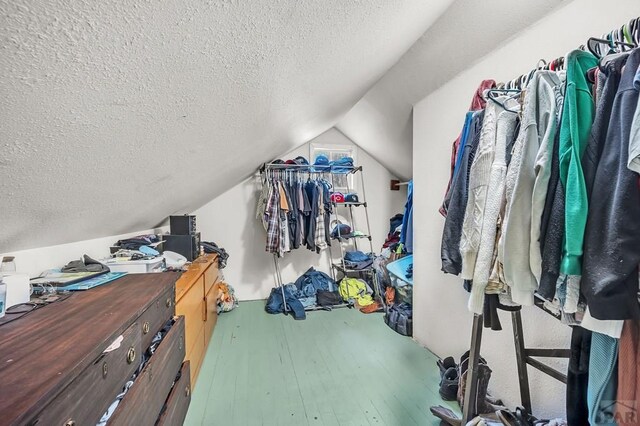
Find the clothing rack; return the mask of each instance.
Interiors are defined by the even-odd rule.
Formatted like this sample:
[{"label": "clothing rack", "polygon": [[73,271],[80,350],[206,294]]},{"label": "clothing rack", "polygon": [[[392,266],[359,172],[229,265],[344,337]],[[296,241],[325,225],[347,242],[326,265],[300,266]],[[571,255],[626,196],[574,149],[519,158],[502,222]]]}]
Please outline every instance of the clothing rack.
[{"label": "clothing rack", "polygon": [[[535,357],[550,358],[570,358],[570,349],[560,348],[526,348],[522,323],[521,310],[511,312],[512,324],[521,401],[522,406],[530,413],[532,413],[532,407],[527,365],[565,384],[567,383],[567,375],[536,359]],[[470,353],[469,357],[470,361],[467,379],[463,412],[463,423],[470,421],[479,413],[472,413],[474,404],[469,403],[477,399],[478,379],[478,365],[482,338],[483,316],[474,314]],[[535,305],[548,314],[558,319],[557,315],[544,308],[541,299],[536,299]]]},{"label": "clothing rack", "polygon": [[[333,214],[337,218],[337,206],[344,206],[348,208],[351,224],[355,226],[353,207],[364,206],[367,229],[366,239],[368,239],[370,251],[373,252],[371,233],[364,184],[363,170],[362,166],[327,165],[294,164],[280,163],[264,163],[258,171],[261,177],[280,176],[287,176],[287,174],[308,174],[309,177],[314,176],[325,178],[329,177],[331,188],[335,188],[334,175],[350,175],[360,172],[362,188],[362,194],[365,199],[361,202],[349,202],[337,203],[332,199]],[[352,273],[371,274],[374,290],[380,300],[381,304],[385,307],[376,275],[371,267],[366,270],[350,270],[344,267],[344,252],[342,244],[345,240],[339,236],[336,240],[340,247],[341,263],[333,262],[333,256],[330,245],[329,250],[331,269],[331,277],[337,282],[336,272],[340,272],[345,276]],[[276,286],[281,291],[284,303],[284,313],[287,314],[290,310],[287,304],[280,266],[278,253],[274,253],[273,257],[275,270]],[[325,310],[326,308],[318,306],[305,307],[305,311]],[[337,305],[333,305],[332,308],[351,307],[350,302]],[[358,247],[357,238],[353,238],[356,251]],[[347,178],[347,192],[351,191],[349,184]]]},{"label": "clothing rack", "polygon": [[[521,310],[511,312],[521,403],[528,413],[532,413],[531,399],[528,376],[527,365],[565,384],[567,383],[567,375],[541,362],[533,357],[554,358],[570,358],[570,349],[558,349],[526,348],[522,323]],[[590,38],[585,45],[578,46],[580,50],[588,50],[598,58],[610,53],[615,53],[617,48],[620,52],[640,47],[640,17],[633,19],[619,28],[611,31],[600,38]],[[478,394],[478,367],[483,327],[483,315],[474,314],[469,355],[469,362],[462,418],[462,424],[469,422],[478,414],[473,412],[474,402]],[[504,84],[500,84],[499,88],[508,89],[523,89],[536,71],[542,69],[553,70],[562,69],[564,65],[564,58],[558,58],[548,62],[542,60],[538,62],[538,66],[530,71]],[[536,296],[534,305],[559,320],[559,316],[544,308],[544,302]],[[609,47],[607,52],[602,49],[603,44]]]},{"label": "clothing rack", "polygon": [[[326,166],[326,171],[324,166],[322,171],[313,169],[313,166],[308,165],[271,163],[264,163],[258,170],[261,177],[283,174],[288,172],[299,173],[307,173],[310,175],[323,175],[326,173],[330,172],[330,168]],[[277,253],[273,253],[273,257],[275,270],[276,288],[279,288],[282,293],[284,314],[286,315],[290,310],[286,301],[286,297],[279,262],[279,257]]]}]

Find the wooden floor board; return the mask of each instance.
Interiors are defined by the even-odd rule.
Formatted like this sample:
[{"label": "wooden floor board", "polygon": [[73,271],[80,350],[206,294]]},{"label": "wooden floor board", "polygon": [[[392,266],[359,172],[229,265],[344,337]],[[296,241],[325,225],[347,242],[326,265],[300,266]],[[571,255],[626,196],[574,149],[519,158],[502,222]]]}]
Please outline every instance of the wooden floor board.
[{"label": "wooden floor board", "polygon": [[242,302],[238,308],[219,317],[212,341],[208,348],[192,398],[185,425],[250,425],[278,426],[282,425],[339,426],[384,425],[395,426],[440,424],[429,412],[429,406],[440,404],[456,410],[455,404],[442,402],[437,394],[439,375],[435,363],[437,358],[409,338],[396,334],[385,325],[380,314],[365,315],[355,310],[337,309],[331,312],[310,312],[305,321],[295,321],[290,316],[265,314],[263,301]]}]

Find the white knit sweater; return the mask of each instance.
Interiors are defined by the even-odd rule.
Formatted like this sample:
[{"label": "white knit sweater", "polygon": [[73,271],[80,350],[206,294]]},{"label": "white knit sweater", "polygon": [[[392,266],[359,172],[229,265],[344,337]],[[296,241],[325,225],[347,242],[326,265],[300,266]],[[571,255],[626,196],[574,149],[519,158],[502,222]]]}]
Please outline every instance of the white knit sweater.
[{"label": "white knit sweater", "polygon": [[468,199],[465,212],[460,243],[460,249],[462,260],[461,278],[469,280],[473,279],[477,255],[480,243],[481,228],[484,215],[485,203],[491,167],[494,157],[495,150],[496,120],[499,107],[496,103],[489,101],[486,108],[480,137],[473,162],[470,169],[468,195]]},{"label": "white knit sweater", "polygon": [[[496,129],[494,159],[490,167],[488,182],[480,234],[480,241],[473,276],[473,283],[468,305],[470,311],[482,315],[484,303],[484,294],[491,271],[496,238],[497,222],[505,192],[505,176],[507,171],[506,158],[506,149],[509,141],[513,139],[516,125],[517,113],[504,110],[498,114]],[[514,110],[518,109],[518,102],[512,99],[505,99],[509,109]]]}]

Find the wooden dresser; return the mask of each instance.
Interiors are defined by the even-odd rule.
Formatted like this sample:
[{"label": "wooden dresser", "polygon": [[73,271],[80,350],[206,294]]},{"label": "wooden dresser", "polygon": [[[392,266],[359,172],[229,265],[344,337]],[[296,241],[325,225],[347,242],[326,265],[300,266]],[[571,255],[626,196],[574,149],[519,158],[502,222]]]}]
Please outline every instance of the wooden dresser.
[{"label": "wooden dresser", "polygon": [[[136,372],[136,377],[109,420],[108,425],[181,425],[190,402],[191,378],[189,362],[183,362],[185,354],[185,317],[174,317],[175,300],[174,285],[179,276],[176,272],[130,275],[91,290],[72,294],[69,298],[45,306],[0,327],[0,425],[84,426],[96,424]],[[158,343],[153,338],[164,328],[163,339]],[[148,359],[141,371],[141,359]],[[151,356],[148,350],[151,345],[155,348]]]},{"label": "wooden dresser", "polygon": [[213,332],[217,319],[217,297],[219,277],[217,255],[213,254],[198,257],[176,283],[176,314],[185,316],[186,344],[186,352],[185,361],[190,361],[191,375],[191,384],[194,385]]}]

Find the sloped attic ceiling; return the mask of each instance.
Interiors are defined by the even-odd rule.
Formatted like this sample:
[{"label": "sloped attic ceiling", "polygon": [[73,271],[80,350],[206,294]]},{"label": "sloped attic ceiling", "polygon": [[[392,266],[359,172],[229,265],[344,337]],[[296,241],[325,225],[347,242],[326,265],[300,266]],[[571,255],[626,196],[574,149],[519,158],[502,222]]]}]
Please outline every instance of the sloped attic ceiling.
[{"label": "sloped attic ceiling", "polygon": [[281,0],[67,1],[0,0],[0,116],[0,252],[55,244],[155,227],[171,213],[192,211],[252,173],[259,164],[306,141],[328,129],[388,70],[446,8],[451,0],[329,0],[317,1]]},{"label": "sloped attic ceiling", "polygon": [[[407,179],[412,176],[412,109],[415,104],[469,66],[524,29],[537,21],[568,0],[543,0],[531,1],[495,0],[456,0],[407,52],[338,123],[337,128],[400,177]],[[394,146],[393,151],[389,151],[388,146]]]}]

